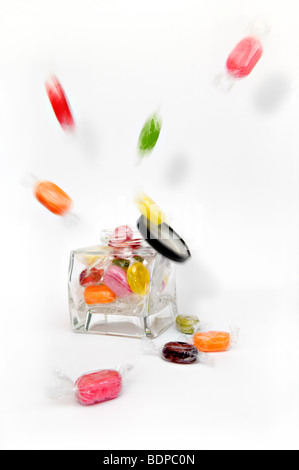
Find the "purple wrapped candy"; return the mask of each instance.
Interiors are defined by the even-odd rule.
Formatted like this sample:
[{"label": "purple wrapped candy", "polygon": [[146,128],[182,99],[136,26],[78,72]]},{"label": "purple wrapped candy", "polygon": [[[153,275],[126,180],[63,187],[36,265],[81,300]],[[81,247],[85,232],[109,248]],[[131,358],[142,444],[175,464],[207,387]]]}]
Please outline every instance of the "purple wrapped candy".
[{"label": "purple wrapped candy", "polygon": [[162,357],[167,361],[175,363],[188,364],[193,363],[197,361],[198,351],[196,347],[191,344],[183,342],[169,342],[164,345],[162,352]]}]

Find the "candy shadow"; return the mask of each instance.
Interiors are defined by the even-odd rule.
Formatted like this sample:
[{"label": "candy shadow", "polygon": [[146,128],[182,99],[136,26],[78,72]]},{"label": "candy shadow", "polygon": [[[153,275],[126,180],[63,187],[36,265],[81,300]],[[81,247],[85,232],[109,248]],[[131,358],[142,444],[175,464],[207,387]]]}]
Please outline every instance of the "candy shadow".
[{"label": "candy shadow", "polygon": [[99,153],[98,138],[89,122],[85,121],[81,121],[76,130],[76,138],[80,146],[84,150],[84,154],[93,159],[97,157]]},{"label": "candy shadow", "polygon": [[190,166],[190,162],[185,156],[181,154],[177,154],[171,159],[171,163],[167,168],[164,177],[164,182],[170,186],[175,187],[183,183],[189,171]]},{"label": "candy shadow", "polygon": [[275,72],[268,75],[258,88],[253,98],[253,102],[255,107],[258,112],[265,113],[273,113],[277,111],[277,110],[289,96],[291,91],[291,87],[289,79],[286,76],[279,72]]}]

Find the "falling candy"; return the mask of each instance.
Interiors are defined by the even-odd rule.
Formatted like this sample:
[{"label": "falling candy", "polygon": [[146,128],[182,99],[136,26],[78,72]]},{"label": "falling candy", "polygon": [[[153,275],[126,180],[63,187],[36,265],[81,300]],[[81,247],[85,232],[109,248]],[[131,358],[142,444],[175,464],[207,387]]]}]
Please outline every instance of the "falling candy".
[{"label": "falling candy", "polygon": [[222,331],[210,331],[206,332],[198,332],[194,334],[193,339],[193,343],[199,351],[206,352],[217,352],[226,351],[230,347],[231,341],[231,337],[230,333]]},{"label": "falling candy", "polygon": [[233,50],[229,56],[226,63],[226,67],[228,72],[232,77],[237,78],[242,78],[250,74],[250,73],[261,57],[263,52],[262,44],[259,39],[252,37],[246,37],[239,42]]},{"label": "falling candy", "polygon": [[49,181],[40,181],[35,184],[34,189],[34,193],[37,200],[43,205],[51,212],[57,215],[62,216],[67,214],[70,210],[72,206],[72,201],[70,197],[60,188],[55,184]]},{"label": "falling candy", "polygon": [[155,225],[159,225],[164,222],[166,218],[164,214],[154,201],[145,193],[139,193],[135,198],[135,203],[138,209],[145,218],[151,223]]},{"label": "falling candy", "polygon": [[250,33],[241,40],[234,48],[229,55],[226,62],[226,74],[221,74],[216,77],[215,83],[226,91],[228,91],[233,85],[235,80],[243,78],[249,75],[262,56],[263,52],[263,46],[261,41],[261,37],[267,34],[269,29],[262,19],[257,19],[251,26]]},{"label": "falling candy", "polygon": [[184,364],[188,364],[196,362],[198,358],[198,349],[189,343],[176,341],[174,342],[169,342],[165,344],[162,350],[162,356],[166,361],[176,363]]},{"label": "falling candy", "polygon": [[112,303],[116,300],[116,296],[114,292],[107,286],[103,284],[99,285],[94,285],[86,287],[84,291],[84,297],[85,303],[89,305],[98,304],[103,304]]},{"label": "falling candy", "polygon": [[148,118],[143,127],[140,133],[138,144],[138,150],[140,155],[143,155],[152,151],[157,143],[161,130],[162,123],[160,118],[157,113],[155,113]]},{"label": "falling candy", "polygon": [[63,129],[70,131],[74,130],[75,124],[69,104],[64,91],[61,85],[56,77],[52,76],[45,84],[46,91],[50,101],[52,107],[58,121]]},{"label": "falling candy", "polygon": [[150,277],[149,273],[147,269],[143,264],[139,262],[134,262],[129,268],[127,272],[127,277],[128,283],[130,287],[133,292],[142,296],[146,295],[150,289]]},{"label": "falling candy", "polygon": [[195,316],[188,316],[178,315],[176,318],[176,328],[181,332],[185,334],[194,334],[195,330],[198,328],[199,324],[199,319]]}]

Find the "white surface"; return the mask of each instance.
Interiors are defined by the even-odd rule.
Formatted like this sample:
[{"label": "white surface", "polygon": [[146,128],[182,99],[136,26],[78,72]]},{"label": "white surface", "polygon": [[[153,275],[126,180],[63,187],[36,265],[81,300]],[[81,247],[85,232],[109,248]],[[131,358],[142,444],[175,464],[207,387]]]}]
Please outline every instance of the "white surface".
[{"label": "white surface", "polygon": [[[2,325],[1,329],[0,446],[5,449],[298,449],[298,187],[298,62],[299,52],[298,1],[214,0],[208,2],[167,0],[52,1],[0,1],[1,86],[0,91],[0,166],[2,213],[1,244]],[[198,314],[201,319],[215,324],[216,329],[238,323],[242,333],[239,344],[227,353],[214,356],[214,367],[171,365],[154,356],[140,356],[140,341],[110,337],[76,335],[70,331],[66,288],[69,250],[96,243],[101,229],[135,221],[138,216],[131,197],[139,188],[148,192],[170,215],[171,222],[187,241],[194,257],[177,271],[180,313]],[[135,362],[120,399],[86,409],[73,401],[51,402],[45,397],[43,388],[56,365],[73,379],[90,370],[113,367],[127,361]],[[224,69],[225,59],[237,41],[245,35],[248,23],[262,14],[272,27],[266,40],[264,55],[250,76],[236,84],[228,95],[213,87],[213,78]],[[79,221],[74,226],[46,211],[19,182],[29,173],[55,182],[73,197]],[[77,123],[77,137],[63,135],[47,100],[43,84],[49,70],[57,74],[68,95]],[[161,137],[153,154],[138,167],[134,166],[137,137],[146,117],[159,106],[163,121]],[[158,345],[177,337],[174,327],[158,339]]]}]

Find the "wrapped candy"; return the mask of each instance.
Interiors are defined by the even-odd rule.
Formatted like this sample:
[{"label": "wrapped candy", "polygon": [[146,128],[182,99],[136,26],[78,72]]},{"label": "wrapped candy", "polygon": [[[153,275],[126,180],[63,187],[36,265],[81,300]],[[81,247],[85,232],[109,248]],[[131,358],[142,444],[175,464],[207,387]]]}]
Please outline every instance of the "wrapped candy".
[{"label": "wrapped candy", "polygon": [[104,273],[104,269],[101,269],[94,267],[90,268],[87,268],[81,272],[79,279],[79,282],[82,287],[86,287],[99,284],[102,281]]},{"label": "wrapped candy", "polygon": [[103,284],[99,285],[92,285],[85,288],[84,293],[84,300],[87,305],[103,304],[107,304],[112,303],[116,300],[117,297],[115,293],[107,286]]},{"label": "wrapped candy", "polygon": [[181,332],[188,335],[192,335],[199,327],[199,321],[198,317],[194,316],[191,316],[177,315],[176,320],[176,328]]},{"label": "wrapped candy", "polygon": [[91,405],[114,399],[121,395],[123,379],[127,373],[132,367],[131,365],[126,365],[124,366],[120,366],[114,370],[100,370],[82,375],[74,382],[62,372],[60,370],[56,370],[54,374],[54,383],[46,388],[46,393],[49,399],[61,399],[71,395],[75,396],[78,402],[83,405]]},{"label": "wrapped candy", "polygon": [[135,203],[140,212],[150,223],[155,225],[159,225],[166,220],[165,214],[161,210],[157,205],[146,193],[140,193],[135,196]]},{"label": "wrapped candy", "polygon": [[173,341],[165,344],[161,352],[162,357],[167,361],[175,363],[188,364],[192,363],[197,361],[198,351],[196,347],[187,343],[179,341]]},{"label": "wrapped candy", "polygon": [[73,131],[75,127],[74,119],[71,111],[70,106],[65,93],[61,85],[56,76],[53,76],[46,81],[45,86],[47,94],[54,112],[59,123],[63,130],[68,131]]},{"label": "wrapped candy", "polygon": [[144,125],[140,133],[138,141],[138,147],[137,145],[139,156],[144,156],[152,152],[158,140],[161,130],[162,122],[160,117],[157,113],[152,114],[154,115],[149,116]]},{"label": "wrapped candy", "polygon": [[127,281],[132,291],[137,294],[144,296],[149,292],[150,288],[150,275],[146,267],[140,262],[136,261],[128,268],[127,275]]},{"label": "wrapped candy", "polygon": [[71,209],[73,205],[72,199],[59,187],[55,184],[49,181],[38,181],[34,187],[34,194],[37,200],[45,207],[51,212],[56,215],[63,216],[67,214]]},{"label": "wrapped candy", "polygon": [[207,331],[202,331],[196,332],[193,336],[192,342],[195,347],[200,351],[205,353],[214,352],[218,352],[227,351],[232,345],[236,343],[239,336],[239,328],[235,328],[230,330],[230,332],[224,331],[215,330]]},{"label": "wrapped candy", "polygon": [[126,271],[122,267],[118,266],[112,266],[106,271],[103,282],[119,297],[123,298],[133,293],[129,285],[129,277]]},{"label": "wrapped candy", "polygon": [[226,72],[217,76],[214,83],[225,91],[229,91],[232,87],[235,81],[235,80],[243,78],[249,75],[262,56],[263,52],[262,38],[268,33],[269,28],[261,18],[257,18],[250,26],[248,35],[243,38],[233,49],[229,55],[226,62]]},{"label": "wrapped candy", "polygon": [[170,341],[165,344],[161,347],[159,347],[153,342],[155,341],[146,338],[141,341],[141,351],[144,353],[148,353],[157,355],[166,361],[178,364],[191,364],[200,362],[202,363],[211,364],[211,360],[209,359],[208,355],[204,353],[199,351],[195,346],[186,341]]}]

